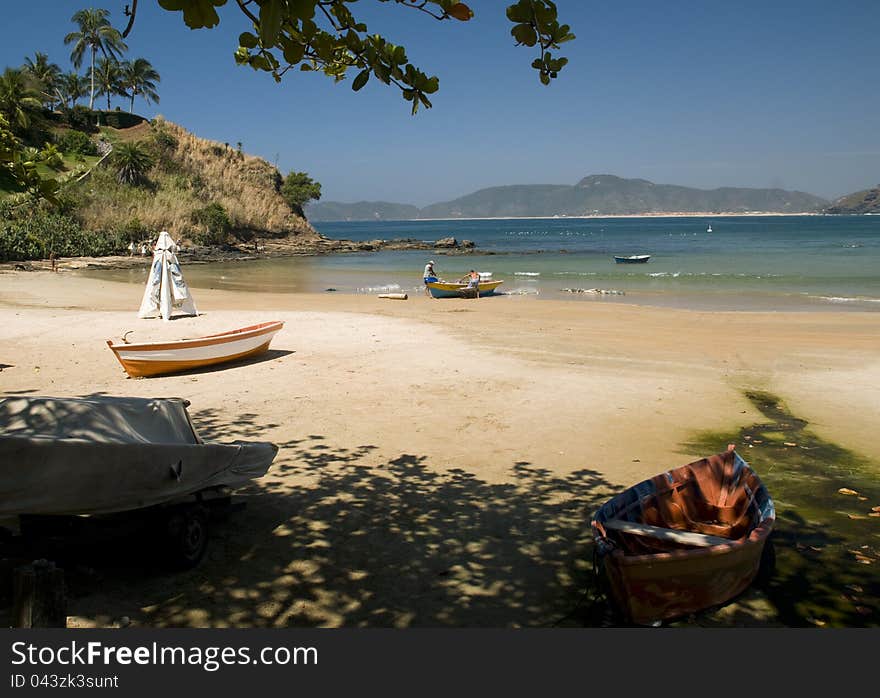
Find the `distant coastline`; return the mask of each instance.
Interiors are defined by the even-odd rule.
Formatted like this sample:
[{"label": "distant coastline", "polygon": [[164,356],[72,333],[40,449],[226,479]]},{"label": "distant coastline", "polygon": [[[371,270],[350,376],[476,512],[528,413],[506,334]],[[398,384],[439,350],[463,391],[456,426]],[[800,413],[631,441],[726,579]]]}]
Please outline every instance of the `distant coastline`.
[{"label": "distant coastline", "polygon": [[[791,213],[754,211],[756,212],[671,212],[628,214],[557,215],[543,216],[454,217],[434,218],[400,219],[401,222],[432,221],[506,220],[561,220],[568,219],[577,220],[600,219],[674,218],[743,217],[821,216],[833,214],[825,214],[818,212],[795,212]],[[381,222],[392,219],[378,219],[373,222]],[[369,221],[350,221],[354,222],[371,222]],[[318,223],[331,221],[315,221]],[[346,221],[332,221],[335,222],[348,222]]]},{"label": "distant coastline", "polygon": [[601,174],[586,176],[574,185],[542,184],[510,185],[485,188],[448,201],[436,202],[424,206],[384,201],[361,201],[350,203],[335,201],[318,201],[307,205],[306,213],[311,221],[339,221],[477,219],[528,217],[593,217],[645,215],[703,215],[708,212],[729,212],[744,215],[760,215],[764,213],[820,213],[828,207],[829,201],[806,192],[738,187],[707,189],[655,183],[641,179],[626,179],[613,175]]}]

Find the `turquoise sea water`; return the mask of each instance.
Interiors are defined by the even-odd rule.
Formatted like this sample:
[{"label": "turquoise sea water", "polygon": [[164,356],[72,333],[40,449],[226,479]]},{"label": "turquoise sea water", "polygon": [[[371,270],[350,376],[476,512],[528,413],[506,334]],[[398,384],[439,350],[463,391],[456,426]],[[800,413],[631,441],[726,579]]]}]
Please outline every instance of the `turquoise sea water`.
[{"label": "turquoise sea water", "polygon": [[[428,251],[394,251],[292,258],[184,267],[185,277],[192,287],[289,292],[316,292],[332,288],[341,293],[422,292],[421,272],[426,261],[432,258],[441,277],[452,281],[474,267],[505,281],[500,289],[510,297],[561,298],[584,302],[617,302],[728,310],[796,310],[843,309],[880,311],[880,216],[760,216],[734,217],[575,219],[533,219],[317,223],[316,228],[327,237],[363,240],[405,237],[432,241],[445,236],[474,240],[478,251],[472,255],[449,255]],[[649,263],[642,265],[616,265],[612,255],[651,254]],[[621,294],[571,293],[563,289],[601,289]],[[139,270],[112,272],[133,281],[146,273]]]}]

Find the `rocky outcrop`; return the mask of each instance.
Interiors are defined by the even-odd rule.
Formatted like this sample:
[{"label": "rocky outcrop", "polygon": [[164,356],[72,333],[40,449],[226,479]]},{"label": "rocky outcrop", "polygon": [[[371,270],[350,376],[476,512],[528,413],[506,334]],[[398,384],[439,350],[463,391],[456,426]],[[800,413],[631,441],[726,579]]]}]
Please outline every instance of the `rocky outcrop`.
[{"label": "rocky outcrop", "polygon": [[880,185],[874,188],[858,192],[839,198],[829,207],[825,209],[825,213],[830,214],[880,214]]}]

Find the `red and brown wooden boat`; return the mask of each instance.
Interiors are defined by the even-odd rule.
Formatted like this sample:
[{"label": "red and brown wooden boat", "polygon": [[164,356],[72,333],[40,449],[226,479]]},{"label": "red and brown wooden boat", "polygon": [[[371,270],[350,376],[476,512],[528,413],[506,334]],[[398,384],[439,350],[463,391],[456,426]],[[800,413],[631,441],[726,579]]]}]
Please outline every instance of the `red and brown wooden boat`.
[{"label": "red and brown wooden boat", "polygon": [[760,478],[730,445],[726,453],[712,456],[661,474],[633,486],[605,503],[594,515],[592,527],[600,573],[606,576],[612,601],[632,623],[644,624],[683,615],[726,602],[747,588],[758,573],[765,544],[775,522],[774,504]]},{"label": "red and brown wooden boat", "polygon": [[272,321],[204,337],[163,342],[133,344],[115,344],[108,339],[107,343],[130,377],[145,377],[197,369],[208,366],[248,358],[267,351],[272,338],[283,326],[283,321]]}]

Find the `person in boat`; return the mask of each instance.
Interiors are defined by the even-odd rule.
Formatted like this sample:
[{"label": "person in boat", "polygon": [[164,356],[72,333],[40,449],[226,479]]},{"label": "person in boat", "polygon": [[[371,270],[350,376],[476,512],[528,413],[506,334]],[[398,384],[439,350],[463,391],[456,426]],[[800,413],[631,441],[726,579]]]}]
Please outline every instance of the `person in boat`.
[{"label": "person in boat", "polygon": [[425,292],[426,296],[431,297],[428,287],[428,283],[435,282],[439,280],[434,267],[434,261],[432,260],[425,265],[423,276],[423,280],[425,285]]},{"label": "person in boat", "polygon": [[479,285],[480,277],[479,273],[472,269],[459,281],[462,283],[467,283],[467,289],[474,289],[477,298],[479,298]]}]

